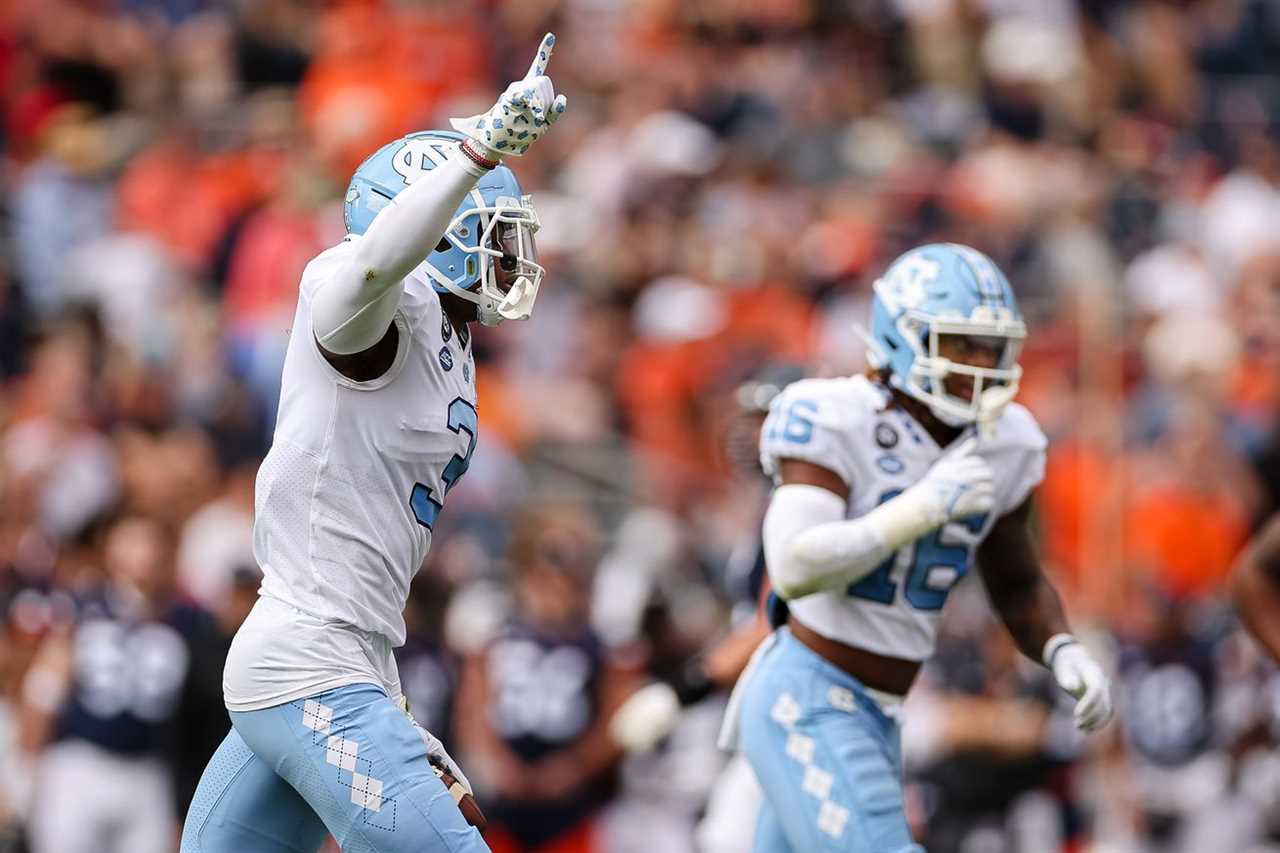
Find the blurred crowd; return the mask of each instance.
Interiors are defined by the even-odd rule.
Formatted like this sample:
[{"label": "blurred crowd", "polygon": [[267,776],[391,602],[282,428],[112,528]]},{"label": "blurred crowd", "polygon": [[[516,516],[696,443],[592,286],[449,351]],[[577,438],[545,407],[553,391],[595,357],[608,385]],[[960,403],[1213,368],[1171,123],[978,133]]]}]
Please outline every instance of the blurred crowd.
[{"label": "blurred crowd", "polygon": [[1117,673],[1119,720],[1106,737],[1080,742],[1039,669],[1017,658],[973,580],[954,593],[939,656],[914,691],[905,726],[909,809],[919,839],[934,853],[1280,851],[1280,676],[1239,632],[1222,584],[1248,532],[1280,503],[1280,4],[1269,0],[439,0],[16,0],[0,5],[0,784],[0,852],[176,850],[177,827],[204,762],[229,725],[220,700],[221,657],[257,590],[251,546],[254,474],[269,441],[298,279],[307,260],[342,237],[341,196],[358,161],[389,139],[486,108],[548,29],[559,37],[551,73],[571,108],[536,152],[511,164],[540,211],[539,258],[550,270],[533,319],[476,333],[481,438],[467,476],[451,495],[411,601],[401,674],[415,713],[462,761],[495,825],[494,850],[551,853],[743,849],[700,821],[724,759],[711,747],[722,698],[701,702],[657,753],[625,758],[607,737],[606,716],[636,683],[676,667],[754,611],[751,582],[766,484],[752,462],[753,427],[738,389],[780,363],[820,376],[859,372],[871,281],[893,256],[918,243],[953,239],[983,249],[1008,273],[1031,325],[1022,395],[1052,441],[1038,517],[1043,556],[1076,622]]}]

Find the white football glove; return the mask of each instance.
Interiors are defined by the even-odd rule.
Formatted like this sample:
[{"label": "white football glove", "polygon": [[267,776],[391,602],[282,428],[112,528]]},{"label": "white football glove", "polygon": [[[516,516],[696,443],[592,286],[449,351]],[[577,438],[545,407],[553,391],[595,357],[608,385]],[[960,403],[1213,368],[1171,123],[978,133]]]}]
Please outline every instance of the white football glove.
[{"label": "white football glove", "polygon": [[429,760],[437,761],[450,771],[469,795],[474,793],[468,780],[457,764],[447,752],[442,742],[417,722],[410,709],[407,696],[401,695],[394,702],[406,716],[417,732],[422,740]]},{"label": "white football glove", "polygon": [[1102,668],[1071,634],[1056,634],[1046,643],[1043,660],[1051,670],[1059,686],[1077,700],[1074,711],[1075,727],[1084,731],[1094,731],[1106,723],[1112,715],[1112,706],[1109,680]]},{"label": "white football glove", "polygon": [[450,119],[453,128],[469,137],[482,155],[496,161],[505,155],[523,155],[565,111],[567,104],[565,96],[555,94],[552,82],[545,72],[555,44],[555,35],[547,32],[525,77],[510,84],[489,112],[467,118]]},{"label": "white football glove", "polygon": [[908,490],[916,495],[936,528],[948,522],[989,512],[994,504],[994,486],[992,469],[988,462],[976,453],[976,439],[970,438],[937,460],[920,481]]},{"label": "white football glove", "polygon": [[609,728],[612,739],[630,753],[640,753],[649,751],[674,730],[681,712],[681,706],[675,690],[665,683],[656,682],[639,689],[623,702],[611,718]]},{"label": "white football glove", "polygon": [[418,723],[414,722],[414,726],[424,743],[429,761],[433,764],[439,763],[442,767],[450,772],[462,789],[461,791],[449,790],[456,803],[460,799],[462,793],[475,795],[467,778],[459,766],[446,751],[442,742]]}]

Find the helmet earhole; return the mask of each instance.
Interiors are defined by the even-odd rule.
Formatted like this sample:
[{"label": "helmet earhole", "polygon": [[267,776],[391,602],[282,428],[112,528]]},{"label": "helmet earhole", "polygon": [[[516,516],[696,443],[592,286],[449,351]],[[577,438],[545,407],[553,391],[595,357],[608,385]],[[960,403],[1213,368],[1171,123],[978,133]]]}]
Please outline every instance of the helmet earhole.
[{"label": "helmet earhole", "polygon": [[448,251],[451,247],[451,245],[447,238],[442,238],[435,248],[435,252],[443,252]]}]

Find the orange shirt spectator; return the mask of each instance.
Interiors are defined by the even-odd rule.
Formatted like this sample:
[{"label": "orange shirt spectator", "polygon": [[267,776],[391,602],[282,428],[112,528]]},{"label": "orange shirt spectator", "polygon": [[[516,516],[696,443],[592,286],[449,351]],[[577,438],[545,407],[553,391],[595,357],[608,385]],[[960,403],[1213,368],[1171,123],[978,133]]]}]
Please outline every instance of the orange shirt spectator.
[{"label": "orange shirt spectator", "polygon": [[1129,509],[1126,518],[1126,540],[1132,564],[1148,567],[1167,592],[1179,598],[1209,594],[1219,587],[1247,535],[1247,517],[1237,502],[1226,494],[1197,491],[1177,482],[1153,488],[1139,495]]},{"label": "orange shirt spectator", "polygon": [[376,149],[407,132],[423,129],[432,123],[441,100],[480,79],[486,52],[482,35],[462,18],[446,26],[431,11],[395,12],[370,4],[352,4],[328,10],[321,26],[320,48],[299,89],[299,102],[306,125],[322,157],[339,175],[347,176]]},{"label": "orange shirt spectator", "polygon": [[203,269],[233,218],[276,191],[283,154],[247,149],[229,153],[201,156],[195,143],[175,136],[164,139],[134,159],[118,183],[119,225],[122,230],[139,230],[155,235],[171,249],[179,260],[194,269]]}]

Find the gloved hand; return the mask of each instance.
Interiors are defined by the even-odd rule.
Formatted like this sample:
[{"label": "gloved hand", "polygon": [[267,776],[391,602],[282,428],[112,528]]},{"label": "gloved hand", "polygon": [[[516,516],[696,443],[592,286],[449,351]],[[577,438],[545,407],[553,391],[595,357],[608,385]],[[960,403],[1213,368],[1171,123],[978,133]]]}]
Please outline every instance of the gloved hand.
[{"label": "gloved hand", "polygon": [[487,824],[487,820],[477,804],[470,783],[457,764],[448,754],[440,740],[415,722],[415,726],[426,747],[428,761],[437,776],[448,791],[468,824],[475,827],[483,834]]},{"label": "gloved hand", "polygon": [[976,453],[977,442],[971,437],[937,460],[920,481],[907,490],[913,501],[917,500],[937,528],[948,522],[989,512],[994,504],[994,486],[992,469],[988,462]]},{"label": "gloved hand", "polygon": [[466,135],[477,148],[477,152],[487,159],[496,161],[505,155],[523,155],[565,111],[567,103],[565,96],[555,94],[552,82],[545,73],[555,42],[555,35],[547,32],[525,77],[510,84],[489,112],[467,118],[451,118],[451,124],[454,129]]},{"label": "gloved hand", "polygon": [[1057,634],[1046,643],[1043,657],[1045,665],[1050,668],[1059,686],[1077,700],[1074,711],[1075,727],[1084,731],[1094,731],[1106,723],[1112,715],[1112,706],[1109,680],[1102,668],[1071,634]]},{"label": "gloved hand", "polygon": [[428,762],[451,796],[469,825],[475,826],[482,834],[488,824],[474,797],[474,793],[468,780],[458,765],[446,751],[442,742],[418,723],[410,711],[407,697],[401,695],[395,702],[404,713],[424,743]]},{"label": "gloved hand", "polygon": [[609,724],[609,731],[614,741],[630,753],[640,753],[649,751],[674,730],[681,713],[681,704],[675,690],[665,683],[655,682],[641,688],[626,699],[613,715]]}]

